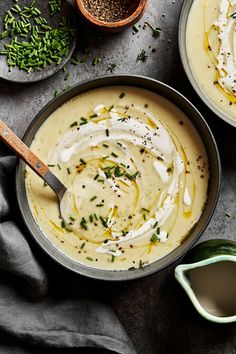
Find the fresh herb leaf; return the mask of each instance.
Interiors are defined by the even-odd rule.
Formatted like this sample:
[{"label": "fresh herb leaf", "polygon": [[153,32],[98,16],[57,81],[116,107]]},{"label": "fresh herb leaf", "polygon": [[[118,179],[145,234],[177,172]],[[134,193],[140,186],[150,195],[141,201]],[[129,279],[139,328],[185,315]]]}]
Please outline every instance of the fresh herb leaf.
[{"label": "fresh herb leaf", "polygon": [[78,126],[78,122],[77,121],[73,122],[70,126],[71,128],[77,126]]},{"label": "fresh herb leaf", "polygon": [[152,31],[152,35],[154,38],[158,38],[159,37],[161,32],[161,28],[159,27],[155,27],[150,24],[151,23],[146,22],[144,23],[150,27]]},{"label": "fresh herb leaf", "polygon": [[98,196],[95,196],[90,199],[91,202],[95,200],[97,197]]},{"label": "fresh herb leaf", "polygon": [[133,29],[134,33],[137,33],[139,30],[135,24],[133,27],[132,25],[132,31]]},{"label": "fresh herb leaf", "polygon": [[114,63],[110,63],[107,67],[106,71],[110,71],[112,73],[116,67],[116,64]]},{"label": "fresh herb leaf", "polygon": [[158,240],[158,238],[156,234],[153,234],[150,240],[151,242],[151,243],[155,244]]},{"label": "fresh herb leaf", "polygon": [[101,62],[101,58],[95,57],[92,62],[93,67],[94,66]]},{"label": "fresh herb leaf", "polygon": [[80,224],[81,228],[82,228],[86,230],[88,230],[87,222],[85,218],[83,217],[81,220]]},{"label": "fresh herb leaf", "polygon": [[146,61],[148,57],[148,55],[147,55],[145,50],[140,50],[142,51],[138,54],[137,59],[138,60],[142,61]]},{"label": "fresh herb leaf", "polygon": [[80,161],[83,165],[86,165],[87,164],[85,160],[81,158]]}]

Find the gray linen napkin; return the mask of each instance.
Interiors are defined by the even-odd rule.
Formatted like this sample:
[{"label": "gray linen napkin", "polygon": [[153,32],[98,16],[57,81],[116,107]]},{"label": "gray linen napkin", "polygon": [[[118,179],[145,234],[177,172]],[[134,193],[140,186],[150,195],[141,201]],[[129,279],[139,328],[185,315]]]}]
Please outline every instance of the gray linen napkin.
[{"label": "gray linen napkin", "polygon": [[[86,353],[89,347],[88,353],[104,353],[110,351],[117,353],[135,354],[136,352],[118,319],[110,306],[96,298],[97,288],[103,287],[97,283],[85,280],[77,275],[63,269],[50,260],[36,247],[27,233],[21,223],[17,208],[14,187],[14,175],[16,160],[13,156],[0,158],[0,353],[48,353],[52,350],[60,350],[56,353],[66,353],[76,349],[76,353]],[[95,297],[89,299],[87,295],[96,292]],[[81,292],[82,297],[78,297]],[[40,352],[39,348],[43,348]]]}]

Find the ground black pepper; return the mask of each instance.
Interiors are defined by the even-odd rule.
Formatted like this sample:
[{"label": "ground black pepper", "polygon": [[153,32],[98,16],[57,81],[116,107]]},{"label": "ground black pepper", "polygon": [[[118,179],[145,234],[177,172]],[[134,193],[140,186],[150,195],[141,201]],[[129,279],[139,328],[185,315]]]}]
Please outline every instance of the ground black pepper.
[{"label": "ground black pepper", "polygon": [[132,0],[84,0],[84,5],[87,10],[96,18],[99,20],[106,22],[116,22],[128,17],[130,15],[130,11],[129,11],[132,4]]}]

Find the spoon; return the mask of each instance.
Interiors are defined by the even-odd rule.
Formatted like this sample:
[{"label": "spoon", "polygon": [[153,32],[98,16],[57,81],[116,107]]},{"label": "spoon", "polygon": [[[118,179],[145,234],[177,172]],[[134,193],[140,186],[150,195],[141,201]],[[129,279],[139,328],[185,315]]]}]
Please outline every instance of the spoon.
[{"label": "spoon", "polygon": [[63,183],[49,170],[48,166],[43,163],[20,139],[15,135],[11,129],[9,129],[0,119],[0,139],[7,144],[9,148],[13,150],[16,155],[18,156],[51,187],[57,196],[58,198],[59,206],[64,195],[67,189]]}]

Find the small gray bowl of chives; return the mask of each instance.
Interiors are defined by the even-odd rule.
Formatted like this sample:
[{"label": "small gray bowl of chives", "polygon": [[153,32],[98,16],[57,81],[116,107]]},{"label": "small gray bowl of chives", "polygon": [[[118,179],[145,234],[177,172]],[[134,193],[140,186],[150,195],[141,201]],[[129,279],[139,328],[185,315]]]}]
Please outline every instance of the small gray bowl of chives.
[{"label": "small gray bowl of chives", "polygon": [[[0,54],[0,78],[13,82],[22,83],[28,83],[43,80],[59,71],[70,59],[74,51],[76,44],[76,34],[73,30],[76,25],[73,8],[68,0],[51,0],[30,2],[26,0],[0,2],[0,52],[6,53],[4,55]],[[56,47],[56,41],[61,34],[57,31],[50,34],[49,38],[45,38],[45,41],[49,41],[44,48],[45,55],[42,55],[42,60],[38,60],[39,66],[36,64],[40,55],[37,51],[33,52],[35,45],[27,47],[30,35],[35,33],[27,30],[27,26],[36,27],[35,32],[39,31],[39,36],[44,36],[43,33],[50,32],[50,28],[54,29],[60,27],[68,30],[71,36],[68,40],[68,45],[66,44],[57,54],[51,58],[49,54],[49,50],[52,44],[53,39]],[[35,18],[26,10],[30,8],[31,2],[33,6],[33,14],[35,14]],[[22,56],[22,45],[25,46],[28,54]],[[22,69],[18,69],[21,64],[16,65],[16,60],[23,61]],[[12,22],[15,22],[14,27],[20,27],[17,34],[17,29],[13,32]],[[37,49],[43,51],[42,47],[46,43],[42,42],[42,46]],[[8,54],[8,48],[12,50],[13,54]],[[15,49],[5,46],[11,44]],[[36,44],[38,40],[36,32],[35,38]],[[26,30],[22,31],[23,27]]]}]

